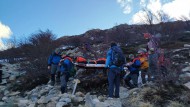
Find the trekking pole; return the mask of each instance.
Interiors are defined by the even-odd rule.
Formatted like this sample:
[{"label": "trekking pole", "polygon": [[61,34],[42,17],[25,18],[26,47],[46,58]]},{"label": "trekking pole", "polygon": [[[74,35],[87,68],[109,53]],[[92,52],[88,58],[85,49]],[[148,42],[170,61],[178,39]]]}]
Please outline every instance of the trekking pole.
[{"label": "trekking pole", "polygon": [[79,79],[74,79],[75,84],[74,87],[72,94],[73,96],[76,90],[77,84],[81,82],[80,81]]}]

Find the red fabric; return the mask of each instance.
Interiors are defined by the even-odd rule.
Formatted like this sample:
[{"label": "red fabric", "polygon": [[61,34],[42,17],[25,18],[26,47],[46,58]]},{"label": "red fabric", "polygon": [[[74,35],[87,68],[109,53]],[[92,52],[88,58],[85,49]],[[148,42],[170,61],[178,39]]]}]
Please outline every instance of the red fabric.
[{"label": "red fabric", "polygon": [[149,33],[144,33],[144,38],[150,38],[151,36],[151,34]]},{"label": "red fabric", "polygon": [[98,59],[96,60],[98,61],[106,61],[106,58],[100,58]]},{"label": "red fabric", "polygon": [[72,63],[72,58],[68,57],[63,58],[66,59],[67,59],[71,61]]},{"label": "red fabric", "polygon": [[76,62],[86,62],[86,59],[82,57],[77,57]]},{"label": "red fabric", "polygon": [[138,58],[134,58],[133,60],[133,64],[136,60],[141,60]]}]

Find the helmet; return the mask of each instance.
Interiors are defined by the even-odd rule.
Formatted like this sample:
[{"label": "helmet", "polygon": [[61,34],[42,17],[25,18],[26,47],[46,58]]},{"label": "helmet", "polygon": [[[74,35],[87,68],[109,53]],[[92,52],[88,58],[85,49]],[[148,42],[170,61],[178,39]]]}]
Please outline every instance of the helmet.
[{"label": "helmet", "polygon": [[141,50],[137,50],[139,51],[136,53],[140,54],[145,53]]},{"label": "helmet", "polygon": [[55,53],[60,53],[60,49],[58,48],[56,48],[55,51]]},{"label": "helmet", "polygon": [[134,54],[129,54],[129,58],[132,59],[134,58]]},{"label": "helmet", "polygon": [[142,33],[144,34],[144,38],[147,39],[148,39],[152,36],[151,35],[150,33]]}]

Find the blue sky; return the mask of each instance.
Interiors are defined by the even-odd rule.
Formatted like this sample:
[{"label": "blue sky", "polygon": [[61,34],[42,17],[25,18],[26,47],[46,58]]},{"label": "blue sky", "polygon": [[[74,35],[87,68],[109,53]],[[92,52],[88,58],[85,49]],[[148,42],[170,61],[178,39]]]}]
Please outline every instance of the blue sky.
[{"label": "blue sky", "polygon": [[[139,16],[144,13],[140,10],[145,7],[149,9],[154,12],[161,10],[168,14],[172,17],[178,18],[182,15],[186,16],[190,16],[188,12],[190,11],[189,4],[190,4],[190,0],[0,0],[0,48],[5,46],[4,41],[10,38],[15,37],[18,39],[29,36],[33,33],[36,33],[39,29],[44,31],[47,29],[51,30],[55,34],[59,37],[66,35],[78,35],[86,32],[87,30],[99,28],[100,29],[107,29],[112,27],[118,24],[128,23],[129,24],[134,24],[139,22]],[[175,10],[177,6],[178,10]]]}]

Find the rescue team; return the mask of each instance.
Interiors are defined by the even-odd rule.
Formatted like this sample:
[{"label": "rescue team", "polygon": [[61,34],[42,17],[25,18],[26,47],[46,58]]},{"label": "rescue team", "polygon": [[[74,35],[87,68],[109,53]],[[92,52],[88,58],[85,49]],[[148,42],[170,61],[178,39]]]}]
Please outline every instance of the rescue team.
[{"label": "rescue team", "polygon": [[[148,33],[144,33],[144,37],[147,41],[147,49],[139,49],[137,53],[138,53],[137,56],[130,54],[128,57],[130,60],[127,64],[126,59],[120,47],[115,43],[111,43],[111,45],[108,51],[107,50],[107,54],[106,58],[101,58],[95,61],[94,61],[87,62],[93,64],[104,64],[107,69],[108,79],[108,98],[111,99],[115,98],[119,98],[120,77],[121,73],[124,69],[125,66],[129,69],[126,71],[126,75],[122,78],[125,80],[125,84],[127,85],[129,89],[133,88],[138,87],[138,83],[139,71],[141,71],[141,73],[142,83],[145,84],[150,81],[154,81],[158,79],[158,67],[159,45],[159,38],[156,38],[155,36]],[[71,58],[71,56],[66,54],[66,52],[59,52],[61,51],[58,47],[50,56],[48,60],[48,68],[51,72],[51,85],[54,85],[55,83],[56,82],[61,84],[61,93],[65,93],[67,90],[67,83],[70,76],[74,76],[76,71],[75,70],[73,62],[82,63],[87,63],[86,59],[82,57],[79,56],[75,58]]]}]

